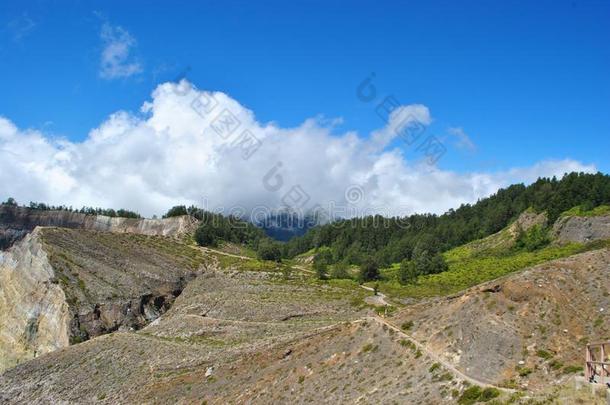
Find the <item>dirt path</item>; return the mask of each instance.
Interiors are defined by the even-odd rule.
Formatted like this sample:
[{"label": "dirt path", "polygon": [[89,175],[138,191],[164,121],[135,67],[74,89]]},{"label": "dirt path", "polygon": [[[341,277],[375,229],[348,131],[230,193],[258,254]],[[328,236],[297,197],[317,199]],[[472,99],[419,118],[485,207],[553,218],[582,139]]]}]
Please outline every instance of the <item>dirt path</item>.
[{"label": "dirt path", "polygon": [[[377,294],[372,297],[371,296],[373,302],[374,300],[376,304],[380,306],[388,306],[392,305],[388,302],[386,295],[378,291]],[[360,287],[366,290],[370,291],[375,292],[375,289],[367,286],[361,285]]]},{"label": "dirt path", "polygon": [[291,268],[299,270],[309,274],[314,274],[316,273],[312,270],[310,270],[298,265],[291,265]]},{"label": "dirt path", "polygon": [[385,319],[380,317],[369,317],[365,319],[370,319],[382,324],[393,330],[401,336],[408,339],[410,341],[419,349],[435,361],[441,364],[455,375],[464,380],[472,384],[480,386],[484,388],[495,388],[501,391],[512,393],[516,390],[501,387],[476,379],[465,374],[459,370],[453,365],[440,357],[414,338],[392,323]]},{"label": "dirt path", "polygon": [[[238,258],[244,260],[256,260],[255,258],[251,257],[243,256],[225,252],[205,247],[199,247],[197,248],[205,252],[209,252],[218,254],[231,257]],[[291,265],[291,268],[299,270],[303,272],[311,274],[315,274],[315,272],[298,265]]]},{"label": "dirt path", "polygon": [[246,260],[254,260],[254,258],[245,256],[238,255],[221,251],[205,247],[196,247],[199,249],[205,252],[209,252],[218,254],[222,255],[241,259]]}]

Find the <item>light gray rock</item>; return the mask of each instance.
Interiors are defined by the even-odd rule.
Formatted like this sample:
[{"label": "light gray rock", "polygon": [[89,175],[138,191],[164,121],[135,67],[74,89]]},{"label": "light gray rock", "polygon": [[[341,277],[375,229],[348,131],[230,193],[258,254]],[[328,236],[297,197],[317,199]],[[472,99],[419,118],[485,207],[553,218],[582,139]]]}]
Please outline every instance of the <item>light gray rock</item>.
[{"label": "light gray rock", "polygon": [[6,249],[32,231],[38,226],[93,230],[109,232],[126,233],[134,233],[153,236],[164,236],[177,237],[194,231],[198,224],[197,220],[189,216],[182,216],[163,219],[144,219],[113,217],[97,215],[88,215],[76,212],[60,211],[48,211],[5,205],[0,205],[0,249]]},{"label": "light gray rock", "polygon": [[604,216],[583,217],[573,216],[563,217],[556,221],[553,227],[553,236],[561,242],[574,242],[585,243],[602,239],[610,239],[610,215]]}]

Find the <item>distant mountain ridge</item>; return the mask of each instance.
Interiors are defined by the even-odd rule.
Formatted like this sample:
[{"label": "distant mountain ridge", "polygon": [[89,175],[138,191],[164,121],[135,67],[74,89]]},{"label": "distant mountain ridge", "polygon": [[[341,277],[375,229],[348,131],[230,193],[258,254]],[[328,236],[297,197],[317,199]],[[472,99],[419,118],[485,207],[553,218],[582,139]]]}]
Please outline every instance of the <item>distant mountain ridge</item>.
[{"label": "distant mountain ridge", "polygon": [[308,231],[316,226],[324,224],[314,213],[300,214],[295,212],[285,211],[280,211],[269,214],[261,220],[254,221],[253,224],[264,230],[268,236],[276,240],[286,242],[293,238],[305,235]]}]

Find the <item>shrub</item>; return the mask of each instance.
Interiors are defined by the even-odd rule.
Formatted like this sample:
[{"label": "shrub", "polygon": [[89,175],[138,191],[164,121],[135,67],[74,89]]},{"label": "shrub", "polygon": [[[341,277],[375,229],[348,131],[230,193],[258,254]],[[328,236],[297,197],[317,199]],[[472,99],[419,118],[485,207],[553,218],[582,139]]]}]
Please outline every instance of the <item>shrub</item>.
[{"label": "shrub", "polygon": [[348,266],[345,262],[340,262],[335,264],[332,268],[331,273],[331,277],[335,279],[349,279],[352,277],[351,276],[348,271]]},{"label": "shrub", "polygon": [[376,351],[378,347],[370,343],[364,345],[361,351],[364,353],[371,351]]},{"label": "shrub", "polygon": [[407,331],[411,329],[413,327],[414,323],[412,320],[408,320],[410,321],[403,322],[401,326],[401,329]]},{"label": "shrub", "polygon": [[498,389],[494,388],[485,388],[481,393],[478,400],[480,402],[486,402],[499,396],[500,395],[500,391]]},{"label": "shrub", "polygon": [[541,359],[547,360],[553,357],[553,354],[545,350],[541,349],[539,349],[536,353],[538,357],[543,358]]},{"label": "shrub", "polygon": [[476,386],[471,386],[464,391],[458,400],[458,404],[463,405],[471,405],[477,402],[482,393],[480,387]]},{"label": "shrub", "polygon": [[486,402],[499,396],[501,392],[495,388],[488,388],[482,389],[477,386],[471,386],[463,392],[461,396],[458,400],[458,404],[465,405],[469,405],[473,404],[477,402]]},{"label": "shrub", "polygon": [[581,372],[583,371],[583,367],[581,366],[574,365],[571,365],[564,367],[563,372],[565,374],[571,374]]},{"label": "shrub", "polygon": [[525,232],[520,230],[517,238],[516,245],[519,248],[524,249],[531,252],[543,247],[549,244],[550,240],[547,230],[539,225],[533,225],[529,230]]}]

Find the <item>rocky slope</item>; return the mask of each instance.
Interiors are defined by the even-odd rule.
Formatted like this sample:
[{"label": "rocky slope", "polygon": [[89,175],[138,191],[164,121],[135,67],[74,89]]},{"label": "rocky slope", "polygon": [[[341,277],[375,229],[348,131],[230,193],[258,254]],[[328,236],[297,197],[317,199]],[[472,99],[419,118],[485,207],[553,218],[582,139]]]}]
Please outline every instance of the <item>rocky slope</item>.
[{"label": "rocky slope", "polygon": [[[0,399],[12,403],[35,402],[90,402],[94,401],[142,403],[197,402],[232,396],[239,389],[231,375],[242,358],[248,355],[240,379],[250,373],[254,383],[257,370],[267,361],[251,362],[260,353],[279,361],[285,357],[284,367],[305,367],[308,362],[298,353],[302,350],[312,352],[319,342],[315,336],[329,337],[326,333],[362,316],[362,297],[367,293],[360,289],[349,289],[306,283],[297,275],[288,279],[280,272],[232,270],[215,271],[213,265],[200,276],[190,282],[171,308],[148,326],[138,331],[121,331],[106,335],[41,356],[7,371],[0,378]],[[350,333],[342,332],[343,345],[351,345],[355,355],[371,339],[376,327],[351,343]],[[360,395],[355,386],[353,395]],[[261,390],[253,384],[253,391]],[[189,382],[179,383],[185,377]]]},{"label": "rocky slope", "polygon": [[533,389],[541,389],[550,384],[561,383],[583,364],[583,351],[585,342],[607,339],[610,335],[610,320],[607,313],[610,309],[610,249],[601,249],[546,263],[476,287],[454,297],[430,300],[409,307],[398,316],[396,322],[408,325],[414,337],[426,343],[427,347],[469,375],[494,384]]},{"label": "rocky slope", "polygon": [[61,211],[49,211],[18,207],[2,204],[0,208],[0,249],[6,249],[38,226],[93,230],[110,232],[127,233],[134,233],[146,235],[173,236],[179,236],[193,231],[197,224],[196,220],[188,216],[175,217],[164,219],[143,219],[112,217],[97,215],[88,215],[75,212]]},{"label": "rocky slope", "polygon": [[155,319],[168,308],[186,285],[202,268],[204,261],[200,252],[169,238],[131,234],[122,234],[61,228],[37,228],[7,251],[1,252],[0,273],[0,369],[12,366],[17,362],[106,333],[121,329],[138,329]]},{"label": "rocky slope", "polygon": [[601,239],[610,239],[610,215],[602,216],[566,216],[561,218],[554,224],[552,232],[555,238],[562,242],[577,242],[584,243]]}]

